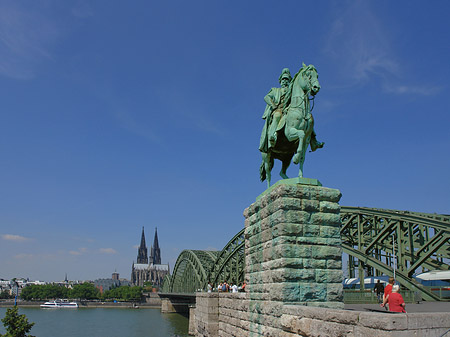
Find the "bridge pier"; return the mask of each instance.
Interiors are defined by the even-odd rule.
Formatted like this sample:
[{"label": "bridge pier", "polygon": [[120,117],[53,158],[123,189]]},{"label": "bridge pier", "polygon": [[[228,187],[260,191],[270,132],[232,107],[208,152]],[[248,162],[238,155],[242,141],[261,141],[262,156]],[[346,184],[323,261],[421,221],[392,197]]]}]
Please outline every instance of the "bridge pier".
[{"label": "bridge pier", "polygon": [[173,313],[188,314],[190,311],[190,306],[195,305],[195,294],[188,294],[166,293],[160,293],[158,294],[161,299],[161,313]]}]

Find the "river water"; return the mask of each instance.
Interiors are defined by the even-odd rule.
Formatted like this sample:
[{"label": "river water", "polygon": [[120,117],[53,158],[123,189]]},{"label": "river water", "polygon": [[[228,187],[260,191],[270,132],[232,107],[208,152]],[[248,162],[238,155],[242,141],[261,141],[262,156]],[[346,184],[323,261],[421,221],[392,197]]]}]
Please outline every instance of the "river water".
[{"label": "river water", "polygon": [[[52,309],[29,308],[19,307],[19,314],[25,314],[30,322],[36,323],[31,330],[30,334],[37,337],[176,337],[174,336],[184,337],[188,336],[188,318],[177,314],[162,314],[159,309],[104,308]],[[0,308],[0,319],[4,318],[7,308]],[[5,329],[0,321],[0,333],[6,333]]]}]

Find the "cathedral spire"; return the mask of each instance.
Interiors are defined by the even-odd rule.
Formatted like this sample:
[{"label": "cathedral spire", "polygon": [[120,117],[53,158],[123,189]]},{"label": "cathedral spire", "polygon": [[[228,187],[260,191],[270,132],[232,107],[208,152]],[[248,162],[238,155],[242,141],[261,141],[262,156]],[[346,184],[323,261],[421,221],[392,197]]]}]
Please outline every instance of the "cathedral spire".
[{"label": "cathedral spire", "polygon": [[153,243],[151,255],[152,255],[152,263],[155,264],[161,264],[161,255],[159,245],[157,232],[157,228],[155,228],[155,232],[154,241]]},{"label": "cathedral spire", "polygon": [[138,249],[137,263],[140,264],[148,264],[148,252],[145,241],[144,227],[142,227],[141,243],[139,248]]},{"label": "cathedral spire", "polygon": [[140,246],[141,248],[144,247],[146,248],[145,236],[144,229],[144,225],[142,228],[141,241]]}]

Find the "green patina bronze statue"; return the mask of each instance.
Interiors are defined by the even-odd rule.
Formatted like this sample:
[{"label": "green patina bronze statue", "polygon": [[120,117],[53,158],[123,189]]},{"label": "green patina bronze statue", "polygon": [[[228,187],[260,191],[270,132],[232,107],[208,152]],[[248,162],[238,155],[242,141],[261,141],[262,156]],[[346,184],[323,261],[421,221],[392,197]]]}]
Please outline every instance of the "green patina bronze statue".
[{"label": "green patina bronze statue", "polygon": [[317,71],[313,65],[306,66],[305,63],[293,79],[288,68],[283,69],[279,78],[280,88],[272,88],[264,99],[267,105],[262,117],[265,121],[261,137],[259,150],[262,154],[262,163],[260,167],[260,177],[261,181],[267,180],[270,188],[271,174],[275,159],[281,160],[282,164],[280,175],[283,179],[287,179],[286,171],[292,159],[295,164],[299,164],[299,177],[303,178],[303,166],[308,145],[310,145],[312,151],[323,147],[324,143],[317,141],[314,129],[314,121],[311,111],[310,101],[320,90]]}]

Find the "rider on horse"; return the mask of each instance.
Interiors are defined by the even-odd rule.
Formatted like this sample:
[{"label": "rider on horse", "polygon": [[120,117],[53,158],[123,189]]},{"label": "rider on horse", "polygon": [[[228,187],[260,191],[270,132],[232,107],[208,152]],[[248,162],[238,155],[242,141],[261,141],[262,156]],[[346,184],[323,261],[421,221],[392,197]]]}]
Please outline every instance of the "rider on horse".
[{"label": "rider on horse", "polygon": [[284,125],[284,111],[288,104],[286,104],[289,100],[289,92],[288,88],[292,78],[288,68],[284,68],[279,78],[280,88],[273,87],[268,94],[264,98],[267,105],[262,118],[266,121],[261,135],[259,150],[263,152],[267,152],[267,150],[275,145],[277,138],[277,131],[281,129]]}]

